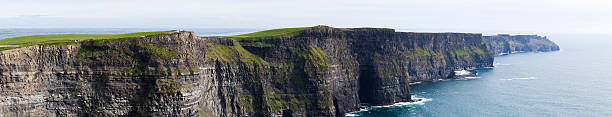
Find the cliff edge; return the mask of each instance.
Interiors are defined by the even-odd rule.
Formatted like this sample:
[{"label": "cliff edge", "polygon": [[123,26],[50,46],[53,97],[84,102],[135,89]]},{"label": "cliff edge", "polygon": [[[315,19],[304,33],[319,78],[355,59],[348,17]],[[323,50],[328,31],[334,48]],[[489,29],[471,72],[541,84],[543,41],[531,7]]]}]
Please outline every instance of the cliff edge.
[{"label": "cliff edge", "polygon": [[456,33],[424,33],[396,32],[392,29],[380,28],[336,28],[325,26],[269,30],[250,34],[222,37],[199,37],[188,31],[178,31],[145,36],[98,40],[84,40],[58,45],[33,45],[0,51],[0,115],[19,116],[31,115],[36,116],[344,116],[345,113],[359,110],[360,103],[368,103],[372,105],[386,105],[395,103],[412,101],[409,83],[417,81],[430,81],[447,78],[456,78],[454,71],[492,66],[494,53],[490,48],[490,42],[480,34]]},{"label": "cliff edge", "polygon": [[560,50],[559,46],[555,43],[546,37],[535,35],[515,35],[501,34],[490,36],[484,36],[484,38],[487,42],[489,48],[493,51],[495,55],[504,55],[516,53],[529,52],[543,52],[556,51]]}]

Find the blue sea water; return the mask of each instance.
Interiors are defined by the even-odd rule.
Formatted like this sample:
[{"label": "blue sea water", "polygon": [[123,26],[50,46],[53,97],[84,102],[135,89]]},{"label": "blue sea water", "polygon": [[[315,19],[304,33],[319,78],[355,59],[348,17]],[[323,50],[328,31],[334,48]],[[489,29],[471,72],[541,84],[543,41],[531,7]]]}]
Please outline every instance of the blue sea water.
[{"label": "blue sea water", "polygon": [[[598,35],[577,35],[553,34],[548,37],[558,43],[562,50],[557,52],[535,53],[524,53],[495,57],[495,67],[487,70],[477,70],[479,79],[459,80],[450,80],[439,82],[428,82],[412,85],[413,97],[426,100],[417,103],[379,107],[371,107],[366,110],[349,114],[354,116],[371,117],[385,117],[389,116],[412,117],[492,117],[505,116],[512,117],[535,116],[612,116],[612,79],[610,75],[612,71],[612,36]],[[18,36],[49,34],[112,34],[147,31],[175,30],[173,29],[124,29],[120,28],[100,29],[80,29],[0,29],[0,39]],[[203,29],[193,28],[191,29],[180,29],[194,31],[199,36],[209,36],[232,35],[258,31],[258,29]]]},{"label": "blue sea water", "polygon": [[499,117],[566,116],[612,116],[612,60],[612,37],[599,35],[566,35],[561,34],[548,36],[558,43],[562,50],[557,52],[535,53],[524,53],[495,57],[495,68],[488,70],[477,70],[479,79],[461,80],[453,80],[438,82],[427,82],[410,86],[414,97],[424,98],[429,100],[421,103],[370,109],[351,114],[355,116],[372,117],[398,116],[405,117]]}]

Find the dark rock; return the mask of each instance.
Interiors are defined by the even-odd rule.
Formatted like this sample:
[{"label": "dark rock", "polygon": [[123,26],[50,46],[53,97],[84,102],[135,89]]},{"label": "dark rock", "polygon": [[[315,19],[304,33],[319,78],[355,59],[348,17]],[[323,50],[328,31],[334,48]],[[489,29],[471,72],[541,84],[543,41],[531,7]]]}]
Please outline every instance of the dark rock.
[{"label": "dark rock", "polygon": [[485,41],[487,41],[487,46],[493,51],[495,55],[505,55],[514,53],[531,52],[542,52],[557,51],[560,49],[558,45],[551,41],[546,37],[535,35],[518,35],[498,34],[500,35],[488,36],[484,36]]},{"label": "dark rock", "polygon": [[0,114],[12,116],[209,116],[343,116],[348,112],[359,110],[360,104],[383,105],[411,101],[409,82],[414,81],[427,81],[454,77],[454,71],[492,66],[493,56],[480,34],[450,33],[418,33],[396,32],[392,29],[374,28],[334,28],[323,26],[317,26],[290,35],[250,38],[198,37],[191,32],[181,32],[123,39],[81,41],[74,45],[33,46],[9,50],[0,51]]}]

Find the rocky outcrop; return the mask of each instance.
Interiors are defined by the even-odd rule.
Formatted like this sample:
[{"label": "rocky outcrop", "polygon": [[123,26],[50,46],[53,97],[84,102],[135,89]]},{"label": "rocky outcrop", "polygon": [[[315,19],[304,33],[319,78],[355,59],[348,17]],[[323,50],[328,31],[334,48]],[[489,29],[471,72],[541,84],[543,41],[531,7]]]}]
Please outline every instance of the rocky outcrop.
[{"label": "rocky outcrop", "polygon": [[546,37],[535,35],[518,35],[498,34],[500,35],[488,36],[484,36],[485,41],[486,41],[489,48],[493,51],[495,55],[505,55],[514,53],[531,52],[540,52],[557,51],[560,49],[558,45],[551,41]]},{"label": "rocky outcrop", "polygon": [[200,102],[203,93],[202,86],[206,86],[206,76],[211,74],[213,60],[205,58],[206,40],[195,40],[195,36],[188,32],[176,33],[144,37],[107,40],[98,40],[84,41],[74,45],[32,46],[4,51],[0,51],[0,114],[12,116],[107,116],[132,115],[163,116],[174,115],[192,116],[197,114],[197,107]]},{"label": "rocky outcrop", "polygon": [[455,70],[469,69],[492,66],[493,53],[488,50],[485,42],[480,34],[450,33],[418,33],[396,32],[392,29],[376,28],[335,28],[324,26],[317,26],[288,34],[260,37],[197,37],[191,32],[182,32],[121,39],[81,41],[72,45],[38,45],[10,50],[0,51],[0,114],[12,116],[210,116],[341,116],[345,113],[358,110],[360,102],[375,105],[382,105],[411,101],[409,82],[415,81],[426,81],[444,78],[453,78]]}]

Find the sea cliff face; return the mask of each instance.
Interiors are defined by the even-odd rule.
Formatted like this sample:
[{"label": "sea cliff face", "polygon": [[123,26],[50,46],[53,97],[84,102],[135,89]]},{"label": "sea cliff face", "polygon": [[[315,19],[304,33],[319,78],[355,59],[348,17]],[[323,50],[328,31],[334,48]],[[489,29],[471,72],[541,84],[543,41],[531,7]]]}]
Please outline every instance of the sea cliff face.
[{"label": "sea cliff face", "polygon": [[514,53],[529,52],[542,52],[557,51],[560,49],[558,45],[553,42],[546,37],[535,35],[516,35],[500,34],[498,35],[488,36],[484,36],[484,38],[487,42],[488,47],[493,51],[495,55],[505,55]]},{"label": "sea cliff face", "polygon": [[178,32],[140,37],[104,40],[89,40],[70,45],[38,45],[2,51],[0,57],[0,114],[12,116],[210,116],[341,116],[345,113],[358,110],[360,102],[375,105],[383,105],[411,101],[409,82],[428,81],[444,78],[455,78],[453,71],[492,66],[493,56],[481,34],[449,33],[418,33],[396,32],[392,29],[376,28],[335,28],[324,26],[316,26],[288,34],[259,37],[197,37],[191,32]]},{"label": "sea cliff face", "polygon": [[0,55],[0,96],[0,114],[12,116],[107,116],[132,115],[161,116],[176,115],[190,116],[198,114],[196,108],[200,102],[206,81],[206,75],[210,75],[213,61],[205,58],[205,51],[207,41],[197,39],[192,33],[186,32],[123,39],[83,41],[75,45],[34,46],[2,51]]}]

